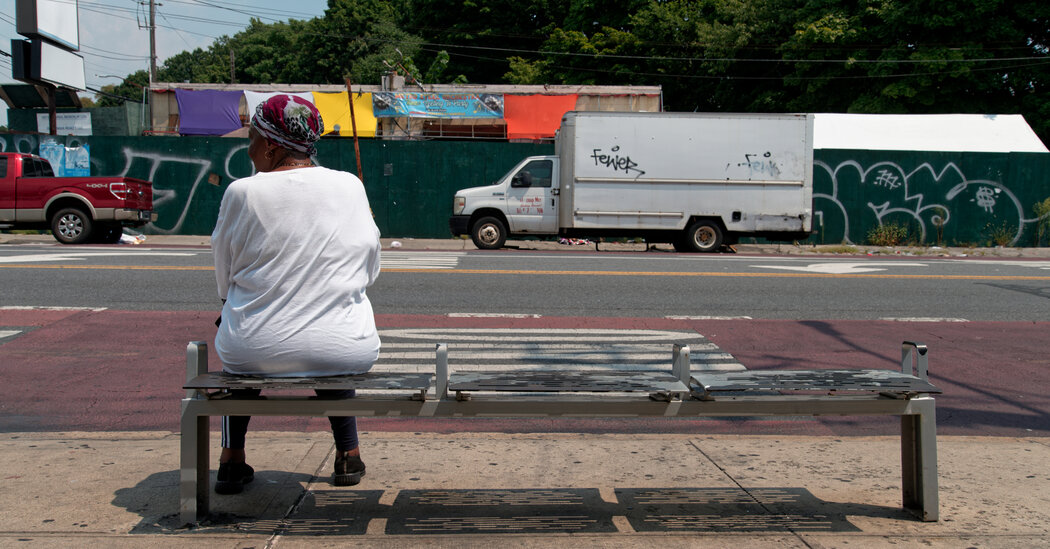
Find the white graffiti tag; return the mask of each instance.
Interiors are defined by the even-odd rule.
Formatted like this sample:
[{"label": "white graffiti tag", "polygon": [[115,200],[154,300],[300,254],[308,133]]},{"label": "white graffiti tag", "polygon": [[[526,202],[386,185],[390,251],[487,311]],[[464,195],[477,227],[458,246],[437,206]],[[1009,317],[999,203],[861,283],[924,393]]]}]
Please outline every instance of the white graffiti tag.
[{"label": "white graffiti tag", "polygon": [[896,189],[901,185],[900,178],[898,177],[888,170],[881,170],[878,177],[875,181],[874,184],[882,186],[892,189]]},{"label": "white graffiti tag", "polygon": [[990,188],[982,186],[977,190],[975,194],[977,205],[989,213],[992,213],[996,203],[994,190]]}]

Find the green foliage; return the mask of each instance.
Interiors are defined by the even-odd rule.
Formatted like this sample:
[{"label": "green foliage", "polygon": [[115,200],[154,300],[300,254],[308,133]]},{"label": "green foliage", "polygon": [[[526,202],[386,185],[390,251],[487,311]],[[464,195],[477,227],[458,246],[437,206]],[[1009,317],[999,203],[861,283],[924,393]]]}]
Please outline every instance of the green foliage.
[{"label": "green foliage", "polygon": [[905,242],[908,234],[907,226],[891,222],[879,225],[871,229],[867,235],[867,242],[872,245],[879,246],[898,246]]},{"label": "green foliage", "polygon": [[988,228],[990,232],[990,239],[993,246],[1005,247],[1010,245],[1016,235],[1016,229],[1010,227],[1005,223],[998,225],[993,225],[989,224]]},{"label": "green foliage", "polygon": [[1034,212],[1038,218],[1037,223],[1037,240],[1036,245],[1042,245],[1045,236],[1050,235],[1050,196],[1048,198],[1035,204],[1033,208]]},{"label": "green foliage", "polygon": [[[145,70],[140,70],[125,77],[121,83],[116,85],[111,84],[102,86],[101,90],[108,95],[96,94],[96,106],[101,107],[107,107],[120,106],[127,100],[138,102],[143,102],[143,92],[149,83],[149,73]],[[126,99],[118,99],[122,97]]]},{"label": "green foliage", "polygon": [[518,56],[513,56],[508,58],[510,69],[503,77],[504,81],[517,85],[543,84],[545,75],[545,69],[542,61],[530,61]]},{"label": "green foliage", "polygon": [[857,254],[860,250],[853,245],[841,244],[843,245],[827,246],[816,247],[817,253],[834,254]]},{"label": "green foliage", "polygon": [[[354,83],[375,84],[391,65],[427,84],[454,82],[540,84],[661,85],[666,109],[679,111],[1023,114],[1043,140],[1050,143],[1050,66],[1045,63],[1050,40],[1050,3],[1043,0],[946,0],[935,5],[928,2],[789,0],[329,0],[324,17],[269,24],[257,20],[235,36],[220,38],[208,48],[184,52],[166,60],[157,78],[163,81],[230,82],[230,52],[234,55],[238,83],[341,83],[348,74]],[[117,86],[118,95],[141,98],[141,88]]]}]

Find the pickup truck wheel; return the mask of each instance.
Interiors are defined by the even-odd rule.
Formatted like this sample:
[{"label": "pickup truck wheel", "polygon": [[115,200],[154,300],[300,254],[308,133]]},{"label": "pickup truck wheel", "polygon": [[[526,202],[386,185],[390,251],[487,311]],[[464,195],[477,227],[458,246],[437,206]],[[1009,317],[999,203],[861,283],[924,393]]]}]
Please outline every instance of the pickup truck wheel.
[{"label": "pickup truck wheel", "polygon": [[506,240],[507,236],[507,230],[503,222],[494,217],[485,217],[478,220],[473,226],[471,232],[471,238],[476,247],[480,249],[498,249],[502,247]]},{"label": "pickup truck wheel", "polygon": [[716,252],[721,248],[724,236],[721,229],[714,221],[702,220],[694,223],[688,227],[684,236],[684,240],[687,247],[696,252]]},{"label": "pickup truck wheel", "polygon": [[79,208],[62,208],[51,219],[50,224],[53,235],[62,244],[79,244],[87,242],[92,237],[93,225],[91,218]]}]

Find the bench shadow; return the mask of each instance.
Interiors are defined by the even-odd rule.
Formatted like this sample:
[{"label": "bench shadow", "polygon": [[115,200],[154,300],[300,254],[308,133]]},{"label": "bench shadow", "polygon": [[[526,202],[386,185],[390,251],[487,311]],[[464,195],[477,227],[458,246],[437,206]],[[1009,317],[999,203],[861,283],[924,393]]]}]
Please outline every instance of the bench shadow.
[{"label": "bench shadow", "polygon": [[[210,496],[212,512],[201,521],[200,528],[204,530],[229,530],[241,532],[273,532],[273,525],[284,519],[288,509],[305,493],[303,487],[316,479],[309,474],[267,470],[256,470],[254,481],[246,486],[243,493],[235,496],[220,496],[212,492]],[[117,490],[111,503],[141,516],[140,521],[130,529],[129,534],[150,534],[183,533],[187,531],[180,519],[178,510],[179,498],[179,470],[152,473],[134,486]],[[216,471],[211,469],[209,485],[214,485]]]},{"label": "bench shadow", "polygon": [[[740,488],[620,488],[613,491],[615,501],[605,501],[598,488],[401,490],[387,497],[387,491],[332,488],[315,484],[313,491],[300,488],[311,481],[310,475],[266,471],[258,473],[256,481],[280,478],[273,486],[247,487],[244,494],[224,498],[219,506],[213,496],[213,512],[192,529],[183,528],[178,519],[178,470],[151,474],[133,487],[117,490],[112,503],[142,516],[129,534],[179,534],[229,531],[244,534],[295,536],[414,535],[617,533],[630,530],[641,533],[778,533],[861,532],[847,517],[856,515],[914,522],[915,518],[902,508],[823,501],[805,489],[792,487]],[[276,497],[287,501],[271,504],[265,500]]]}]

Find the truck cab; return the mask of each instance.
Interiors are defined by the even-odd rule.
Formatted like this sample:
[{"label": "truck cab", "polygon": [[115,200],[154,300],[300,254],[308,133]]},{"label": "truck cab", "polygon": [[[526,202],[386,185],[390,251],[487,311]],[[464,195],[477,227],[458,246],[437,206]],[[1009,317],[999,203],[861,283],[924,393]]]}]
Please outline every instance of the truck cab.
[{"label": "truck cab", "polygon": [[492,185],[459,190],[455,195],[453,213],[450,219],[450,229],[454,235],[469,234],[476,247],[483,249],[497,249],[503,246],[509,234],[536,235],[558,234],[558,202],[560,194],[559,169],[559,158],[555,156],[534,156],[525,158]]},{"label": "truck cab", "polygon": [[91,242],[108,243],[118,242],[124,227],[139,227],[156,219],[153,209],[151,182],[120,176],[72,177],[56,177],[48,160],[36,155],[17,153],[0,153],[0,228],[41,230],[50,228],[57,241],[66,244],[78,244]]}]

